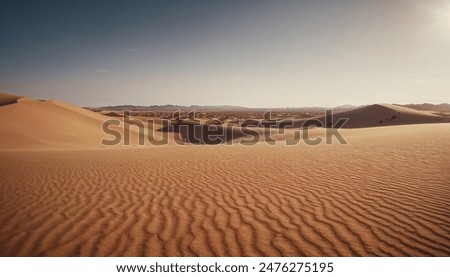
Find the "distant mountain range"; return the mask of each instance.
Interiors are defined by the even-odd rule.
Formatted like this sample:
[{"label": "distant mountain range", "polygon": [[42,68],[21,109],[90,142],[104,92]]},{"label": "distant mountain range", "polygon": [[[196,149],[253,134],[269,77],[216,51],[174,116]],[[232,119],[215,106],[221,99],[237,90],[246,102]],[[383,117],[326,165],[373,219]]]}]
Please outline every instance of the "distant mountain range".
[{"label": "distant mountain range", "polygon": [[426,103],[422,104],[415,104],[399,105],[401,106],[418,110],[434,111],[441,112],[450,112],[450,104],[446,103],[438,104],[433,104]]},{"label": "distant mountain range", "polygon": [[207,106],[195,105],[187,106],[167,104],[168,105],[152,105],[148,106],[132,105],[126,105],[108,106],[93,108],[89,109],[94,109],[99,110],[97,109],[108,110],[147,110],[151,109],[156,110],[178,110],[176,109],[185,110],[218,110],[216,109],[225,110],[246,110],[251,109],[246,107],[229,105],[215,105]]},{"label": "distant mountain range", "polygon": [[321,107],[297,107],[275,108],[252,108],[240,106],[228,105],[189,105],[191,106],[173,105],[169,104],[167,105],[152,105],[148,106],[134,105],[125,105],[109,106],[90,108],[92,107],[86,107],[89,109],[95,111],[121,111],[126,110],[133,111],[156,110],[176,110],[189,111],[193,110],[200,111],[218,111],[216,110],[225,111],[264,111],[269,110],[280,112],[309,112],[313,113],[318,112],[322,112],[326,109],[332,109],[336,111],[345,111],[355,109],[363,106],[347,105],[338,106],[333,108]]},{"label": "distant mountain range", "polygon": [[[275,108],[252,108],[240,106],[228,105],[192,105],[188,106],[167,104],[168,105],[152,105],[148,106],[134,105],[122,105],[87,108],[94,111],[121,111],[125,110],[134,111],[159,110],[166,110],[175,111],[173,110],[190,111],[192,110],[201,111],[265,111],[269,109],[275,112],[292,112],[315,113],[323,112],[326,109],[332,109],[336,112],[342,112],[364,107],[369,105],[363,105],[359,106],[353,105],[342,105],[331,108],[329,107],[297,107]],[[425,103],[423,104],[394,104],[396,105],[417,110],[441,112],[445,113],[450,112],[450,104],[446,103],[438,104],[433,104]]]}]

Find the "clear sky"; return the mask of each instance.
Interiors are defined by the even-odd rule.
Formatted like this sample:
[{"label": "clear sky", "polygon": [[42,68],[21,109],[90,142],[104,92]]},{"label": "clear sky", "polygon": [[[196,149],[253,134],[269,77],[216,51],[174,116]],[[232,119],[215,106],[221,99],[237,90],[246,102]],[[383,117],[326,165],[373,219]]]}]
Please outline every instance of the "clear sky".
[{"label": "clear sky", "polygon": [[84,106],[94,106],[124,104],[148,105],[161,104],[238,105],[252,107],[332,106],[345,104],[450,102],[450,0],[382,0],[238,1],[135,1],[131,0],[83,1],[2,1],[0,9],[0,91],[46,99],[54,98]]}]

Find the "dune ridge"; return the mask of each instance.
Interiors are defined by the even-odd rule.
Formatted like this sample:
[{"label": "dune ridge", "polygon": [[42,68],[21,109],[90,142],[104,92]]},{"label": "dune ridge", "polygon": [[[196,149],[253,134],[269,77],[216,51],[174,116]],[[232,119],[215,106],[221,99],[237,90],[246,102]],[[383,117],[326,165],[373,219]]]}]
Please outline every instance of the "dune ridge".
[{"label": "dune ridge", "polygon": [[[56,100],[37,100],[26,97],[14,97],[4,94],[0,94],[2,99],[16,99],[7,105],[0,106],[0,150],[31,150],[54,149],[86,149],[101,148],[102,139],[107,139],[110,137],[102,131],[102,123],[112,118],[67,103]],[[130,134],[132,145],[136,145],[138,135],[136,129],[131,129]],[[116,128],[110,127],[120,132],[123,137],[123,128],[118,127]]]},{"label": "dune ridge", "polygon": [[[375,104],[366,106],[347,111],[335,113],[332,116],[332,123],[329,116],[327,120],[325,116],[311,118],[315,120],[313,125],[320,127],[333,127],[335,123],[342,119],[346,120],[345,124],[339,124],[338,127],[347,128],[366,128],[401,125],[439,123],[445,123],[450,122],[450,116],[440,115],[432,111],[421,111],[410,108],[392,104]],[[297,120],[294,127],[298,128],[310,119],[305,120]],[[327,121],[329,126],[325,126]],[[310,124],[306,124],[308,127]]]},{"label": "dune ridge", "polygon": [[0,107],[3,106],[16,103],[18,100],[19,99],[23,97],[11,94],[4,93],[0,93]]}]

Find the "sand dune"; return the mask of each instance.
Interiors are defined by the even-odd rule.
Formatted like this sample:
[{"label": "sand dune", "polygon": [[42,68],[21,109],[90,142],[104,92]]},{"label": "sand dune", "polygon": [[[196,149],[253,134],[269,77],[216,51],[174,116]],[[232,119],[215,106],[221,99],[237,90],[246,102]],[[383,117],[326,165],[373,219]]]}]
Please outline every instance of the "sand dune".
[{"label": "sand dune", "polygon": [[[285,146],[283,141],[296,130],[289,130],[274,137],[279,142],[274,146],[263,143],[251,146],[222,144],[213,146],[199,145],[181,130],[166,130],[157,134],[170,134],[170,142],[165,146],[105,149],[98,146],[103,136],[100,125],[107,117],[58,101],[40,101],[1,94],[0,119],[0,256],[450,256],[450,172],[450,123],[431,124],[426,122],[440,122],[444,117],[391,105],[375,105],[339,114],[350,118],[349,128],[340,131],[349,144]],[[325,136],[325,128],[315,128],[309,133],[314,136]],[[145,126],[155,130],[165,128],[160,120]],[[175,146],[176,139],[191,142],[184,146]],[[237,132],[233,127],[226,127],[226,134]],[[260,128],[252,128],[260,135],[267,131]],[[424,123],[416,125],[388,126],[399,124]],[[137,142],[137,134],[132,132],[132,141]]]},{"label": "sand dune", "polygon": [[[333,114],[333,125],[327,124],[331,128],[340,119],[349,119],[342,127],[345,128],[364,128],[386,126],[390,126],[412,124],[439,123],[450,122],[450,116],[440,115],[432,111],[421,111],[401,106],[389,104],[375,104],[348,111]],[[297,120],[294,127],[298,128],[302,126],[308,126],[313,125],[321,127],[325,126],[326,121],[325,116],[322,116],[306,120]],[[332,121],[328,119],[329,124]],[[309,124],[310,122],[314,124]]]},{"label": "sand dune", "polygon": [[[55,100],[39,100],[7,94],[0,94],[0,149],[8,150],[15,149],[27,150],[34,149],[83,149],[105,147],[101,143],[103,139],[112,139],[110,135],[106,134],[102,131],[102,123],[109,119],[121,120],[120,126],[110,128],[119,132],[122,138],[124,137],[124,120],[123,116],[116,113],[99,114],[70,104]],[[160,119],[155,119],[151,125],[146,122],[147,118],[143,117],[131,116],[129,120],[142,120],[144,129],[139,136],[138,132],[139,128],[131,124],[130,130],[126,129],[125,131],[130,134],[130,146],[137,146],[138,142],[148,146],[147,135],[150,131],[158,141],[164,136],[163,132],[169,132],[169,144],[185,143],[200,144],[219,144],[246,138],[253,140],[254,136],[258,136],[258,140],[263,140],[265,135],[270,133],[278,140],[282,141],[294,136],[292,131],[286,130],[283,136],[276,130],[263,130],[264,121],[258,120],[246,120],[253,126],[221,126],[217,125],[216,130],[224,135],[208,137],[216,133],[210,129],[209,124],[203,125],[205,120],[200,120],[193,122],[185,119],[182,123],[183,127],[175,126],[163,126]],[[400,106],[385,104],[381,105],[373,105],[340,113],[334,114],[334,122],[341,118],[349,118],[343,128],[357,128],[426,123],[450,122],[450,117],[433,114],[433,112],[419,111]],[[325,123],[325,117],[319,117],[313,124],[321,126]],[[301,127],[305,119],[295,121],[294,129]],[[321,130],[315,130],[311,132],[321,133]],[[114,147],[120,147],[124,144],[120,143]],[[284,122],[279,125],[284,127]]]},{"label": "sand dune", "polygon": [[[17,149],[26,150],[35,149],[73,149],[100,148],[102,139],[107,139],[110,137],[102,131],[102,123],[110,118],[70,104],[55,100],[36,100],[26,97],[17,97],[4,94],[0,94],[0,99],[2,103],[10,103],[7,105],[0,106],[0,149],[6,150]],[[132,144],[137,145],[137,137],[136,130],[132,129],[130,133]],[[120,128],[112,128],[119,130],[123,130]]]},{"label": "sand dune", "polygon": [[301,145],[291,147],[260,144],[256,146],[173,146],[156,148],[113,150],[0,152],[0,227],[0,255],[5,256],[302,256],[450,256],[449,205],[450,124],[425,124],[405,126],[344,130],[350,145],[320,145],[316,147]]},{"label": "sand dune", "polygon": [[[238,143],[241,138],[250,140],[254,139],[257,141],[261,141],[265,133],[276,133],[275,130],[265,130],[259,127],[245,128],[235,125],[222,125],[220,121],[215,121],[211,120],[207,121],[195,120],[181,120],[178,122],[169,124],[156,130],[162,132],[176,133],[173,137],[179,142],[185,142],[193,144],[204,144],[213,145],[232,142]],[[287,136],[283,136],[278,139],[283,139]],[[257,120],[255,126],[259,125]]]},{"label": "sand dune", "polygon": [[[125,120],[121,114],[113,113],[99,114],[70,104],[55,100],[36,100],[26,97],[17,97],[12,95],[0,94],[5,103],[10,103],[0,107],[0,150],[13,150],[66,149],[88,149],[106,147],[100,143],[105,139],[112,139],[110,135],[106,134],[102,131],[102,122],[111,119],[115,119],[121,122],[120,127],[110,127],[117,131],[124,137],[124,125],[123,121],[130,122],[130,129],[125,131],[130,133],[130,146],[137,146],[142,141],[144,146],[149,146],[147,139],[148,132],[152,132],[152,136],[160,142],[163,136],[167,136],[169,145],[186,143],[197,144],[218,144],[244,137],[253,138],[250,133],[262,139],[264,134],[270,131],[257,127],[249,127],[250,131],[243,131],[238,127],[216,125],[216,130],[224,135],[208,137],[217,133],[213,131],[206,132],[213,129],[208,124],[204,125],[205,120],[199,121],[184,120],[180,125],[166,126],[162,125],[161,119],[154,119],[150,126],[144,117],[132,116]],[[137,120],[143,123],[142,138],[138,132],[139,128],[131,122]],[[286,136],[293,136],[291,131],[287,131],[285,136],[275,136],[280,140],[284,140]],[[113,147],[124,147],[123,140]],[[273,129],[271,133],[277,133]]]},{"label": "sand dune", "polygon": [[74,148],[78,146],[94,146],[98,147],[103,133],[100,127],[102,122],[105,118],[95,113],[76,107],[56,101],[40,101],[24,97],[19,99],[15,103],[0,107],[0,149],[30,149],[54,147],[69,147]]},{"label": "sand dune", "polygon": [[17,100],[21,98],[21,96],[11,95],[13,94],[0,93],[0,106],[2,106],[12,104],[17,102]]}]

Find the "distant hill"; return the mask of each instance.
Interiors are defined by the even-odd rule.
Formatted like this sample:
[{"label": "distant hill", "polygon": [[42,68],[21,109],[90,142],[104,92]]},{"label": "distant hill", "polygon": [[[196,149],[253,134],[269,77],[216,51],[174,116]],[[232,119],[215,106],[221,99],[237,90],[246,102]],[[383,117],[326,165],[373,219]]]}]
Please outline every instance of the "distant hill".
[{"label": "distant hill", "polygon": [[450,112],[450,104],[446,103],[438,104],[433,104],[426,103],[422,104],[416,104],[398,105],[401,106],[418,110],[432,111],[441,112]]}]

